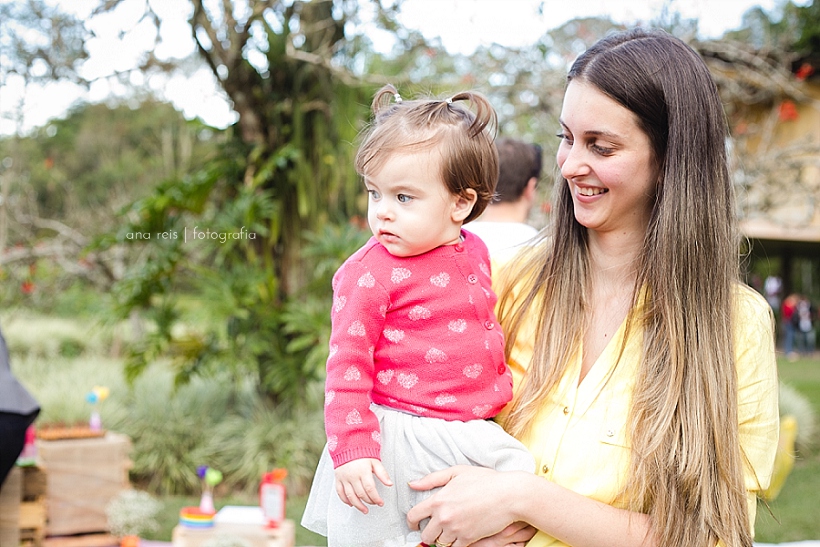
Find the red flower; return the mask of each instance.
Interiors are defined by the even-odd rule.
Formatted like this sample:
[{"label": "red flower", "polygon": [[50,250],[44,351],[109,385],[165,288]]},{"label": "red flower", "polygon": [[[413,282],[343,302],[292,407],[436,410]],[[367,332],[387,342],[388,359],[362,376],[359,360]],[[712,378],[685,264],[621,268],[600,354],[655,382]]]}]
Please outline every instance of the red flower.
[{"label": "red flower", "polygon": [[814,73],[814,69],[812,65],[808,63],[803,63],[795,73],[795,78],[799,81],[803,81],[807,78]]},{"label": "red flower", "polygon": [[790,100],[785,100],[780,104],[779,111],[779,119],[782,121],[787,121],[796,120],[799,116],[796,106],[794,102]]},{"label": "red flower", "polygon": [[25,294],[32,294],[34,291],[34,287],[35,289],[34,283],[30,281],[24,281],[21,285],[21,291]]}]

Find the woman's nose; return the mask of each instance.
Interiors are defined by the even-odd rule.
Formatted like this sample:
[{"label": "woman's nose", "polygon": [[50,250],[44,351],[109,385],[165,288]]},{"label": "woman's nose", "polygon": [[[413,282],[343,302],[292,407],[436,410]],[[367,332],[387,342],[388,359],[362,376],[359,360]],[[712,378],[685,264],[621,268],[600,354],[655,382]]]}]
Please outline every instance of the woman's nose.
[{"label": "woman's nose", "polygon": [[557,160],[561,173],[562,177],[567,180],[590,173],[589,172],[589,166],[585,157],[583,148],[575,145],[564,143],[561,149],[559,149]]}]

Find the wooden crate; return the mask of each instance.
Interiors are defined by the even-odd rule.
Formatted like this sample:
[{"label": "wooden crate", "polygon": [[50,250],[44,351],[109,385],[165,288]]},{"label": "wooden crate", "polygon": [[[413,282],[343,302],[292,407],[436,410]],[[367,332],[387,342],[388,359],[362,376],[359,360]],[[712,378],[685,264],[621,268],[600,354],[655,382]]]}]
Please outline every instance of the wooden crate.
[{"label": "wooden crate", "polygon": [[5,480],[0,491],[0,547],[16,547],[20,544],[19,528],[20,506],[22,498],[22,485],[23,473],[19,467],[14,466]]},{"label": "wooden crate", "polygon": [[0,494],[0,547],[17,547],[21,546],[32,547],[42,547],[46,522],[45,495],[45,473],[39,468],[34,466],[26,467],[19,467],[15,466],[7,479]]},{"label": "wooden crate", "polygon": [[38,460],[46,475],[45,501],[47,518],[46,536],[58,536],[109,531],[105,511],[107,504],[123,490],[129,488],[128,470],[131,466],[129,455],[131,447],[130,439],[125,435],[109,432],[104,437],[60,440],[37,440]]}]

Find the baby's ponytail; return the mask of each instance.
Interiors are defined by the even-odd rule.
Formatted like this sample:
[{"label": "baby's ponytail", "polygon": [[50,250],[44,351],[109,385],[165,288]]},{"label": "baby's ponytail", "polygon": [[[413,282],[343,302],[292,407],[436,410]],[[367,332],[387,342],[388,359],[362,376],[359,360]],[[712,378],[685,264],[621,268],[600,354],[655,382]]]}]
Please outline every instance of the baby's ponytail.
[{"label": "baby's ponytail", "polygon": [[391,105],[391,101],[396,104],[402,104],[402,99],[397,90],[392,84],[387,84],[377,91],[371,104],[371,109],[375,117],[378,117],[379,113]]},{"label": "baby's ponytail", "polygon": [[494,138],[497,131],[497,114],[487,98],[480,93],[473,91],[465,91],[456,94],[444,102],[448,105],[458,101],[468,101],[475,109],[475,118],[470,127],[470,134],[473,138],[486,129],[489,135]]}]

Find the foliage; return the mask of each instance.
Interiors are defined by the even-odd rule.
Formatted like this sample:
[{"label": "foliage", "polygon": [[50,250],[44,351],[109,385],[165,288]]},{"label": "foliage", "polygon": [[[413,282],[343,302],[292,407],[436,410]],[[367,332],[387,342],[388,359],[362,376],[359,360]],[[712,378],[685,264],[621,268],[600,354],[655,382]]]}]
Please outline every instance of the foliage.
[{"label": "foliage", "polygon": [[[256,491],[262,472],[277,467],[289,468],[288,489],[296,495],[308,488],[324,442],[321,381],[305,387],[305,397],[297,403],[274,406],[259,395],[252,381],[235,382],[224,371],[207,378],[196,378],[186,385],[173,390],[174,370],[165,362],[154,363],[130,386],[124,378],[121,357],[111,356],[111,349],[130,333],[126,324],[105,328],[93,323],[20,313],[3,316],[2,329],[10,349],[12,369],[43,407],[37,424],[74,424],[88,421],[92,408],[84,397],[95,384],[110,387],[110,395],[98,409],[105,429],[127,434],[133,442],[131,478],[139,487],[161,494],[200,493],[200,484],[195,469],[204,463],[221,470],[226,478],[217,488],[248,492]],[[77,340],[85,341],[84,353],[76,357],[60,355],[60,346]]]},{"label": "foliage", "polygon": [[85,35],[81,21],[74,17],[66,14],[43,0],[29,0],[25,2],[0,2],[0,67],[0,85],[6,85],[11,77],[19,77],[28,83],[66,79],[73,81],[80,81],[76,71],[76,64],[88,57],[83,40]]},{"label": "foliage", "polygon": [[72,109],[64,119],[56,120],[26,136],[13,136],[0,139],[0,155],[10,166],[3,174],[1,224],[8,227],[0,236],[2,279],[0,301],[5,307],[21,304],[49,313],[61,309],[63,313],[94,312],[103,314],[107,297],[103,292],[122,276],[127,263],[133,259],[124,246],[90,249],[86,246],[98,235],[122,229],[122,219],[115,213],[126,204],[149,194],[158,181],[200,165],[213,153],[221,135],[197,121],[188,121],[169,104],[148,100],[136,105],[83,105]]},{"label": "foliage", "polygon": [[162,507],[161,503],[147,492],[136,490],[124,490],[109,502],[105,509],[108,525],[112,534],[118,537],[122,537],[131,535],[138,536],[146,532],[158,530],[158,522],[156,518]]},{"label": "foliage", "polygon": [[[240,119],[218,158],[184,176],[167,178],[155,192],[123,211],[128,222],[98,242],[98,250],[126,246],[141,258],[133,262],[113,291],[121,318],[140,312],[154,328],[133,343],[127,366],[128,377],[133,380],[155,360],[168,355],[175,365],[177,386],[196,376],[228,371],[236,382],[252,376],[259,389],[274,402],[299,400],[307,384],[323,375],[330,287],[328,275],[322,284],[313,274],[316,264],[326,264],[329,257],[312,255],[308,247],[318,245],[304,234],[324,232],[359,211],[361,191],[353,165],[353,146],[369,90],[328,62],[344,35],[345,9],[335,10],[332,2],[253,1],[244,12],[238,3],[207,4],[194,0],[191,23],[199,52],[233,102]],[[193,328],[184,326],[179,306],[182,293],[195,302],[208,320]],[[338,234],[338,244],[349,254],[362,239],[348,230]],[[336,254],[331,258],[337,268],[343,258]]]}]

